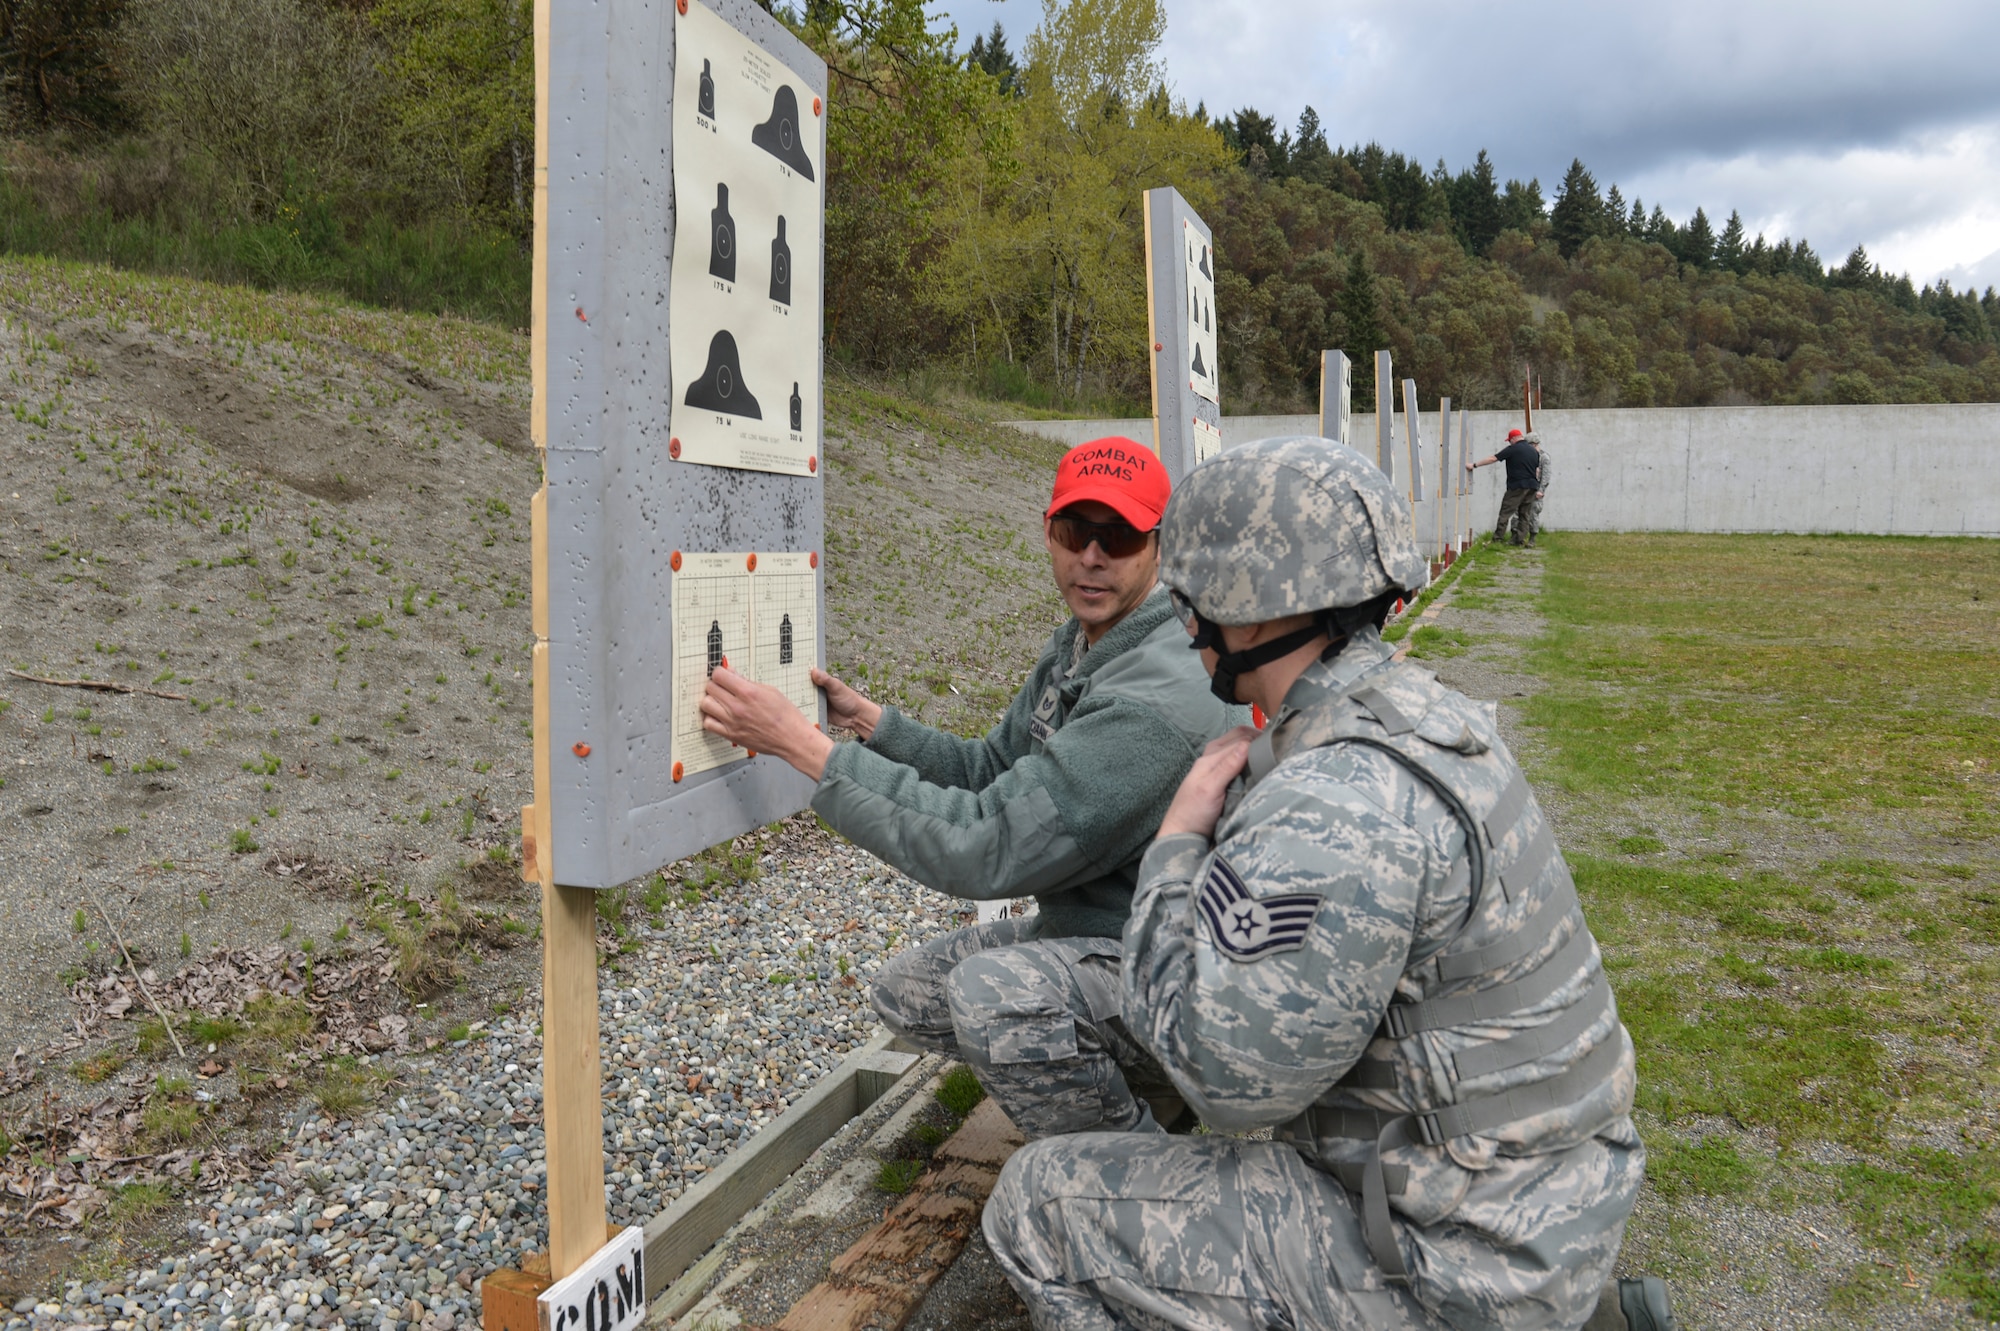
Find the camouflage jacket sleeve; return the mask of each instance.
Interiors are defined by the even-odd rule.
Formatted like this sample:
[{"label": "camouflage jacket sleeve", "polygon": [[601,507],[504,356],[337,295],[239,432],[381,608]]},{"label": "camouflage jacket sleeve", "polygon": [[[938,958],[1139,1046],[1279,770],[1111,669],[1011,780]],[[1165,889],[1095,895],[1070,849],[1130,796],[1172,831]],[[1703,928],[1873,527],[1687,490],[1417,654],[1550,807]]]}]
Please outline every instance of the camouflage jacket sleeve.
[{"label": "camouflage jacket sleeve", "polygon": [[1426,898],[1450,871],[1448,847],[1413,829],[1404,796],[1412,783],[1387,756],[1350,749],[1312,751],[1280,765],[1223,820],[1216,845],[1192,834],[1162,838],[1147,852],[1125,937],[1123,1015],[1168,1071],[1177,1089],[1211,1126],[1230,1132],[1288,1122],[1327,1090],[1365,1051],[1400,978]]}]

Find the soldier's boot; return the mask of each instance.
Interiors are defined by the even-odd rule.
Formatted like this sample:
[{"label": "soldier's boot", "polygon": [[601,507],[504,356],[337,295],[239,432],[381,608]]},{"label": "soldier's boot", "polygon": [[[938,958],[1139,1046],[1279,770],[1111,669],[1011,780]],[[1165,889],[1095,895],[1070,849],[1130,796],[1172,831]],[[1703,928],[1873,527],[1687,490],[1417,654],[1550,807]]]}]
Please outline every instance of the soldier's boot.
[{"label": "soldier's boot", "polygon": [[1614,1279],[1602,1289],[1596,1310],[1584,1326],[1583,1331],[1676,1331],[1677,1324],[1670,1308],[1666,1283],[1656,1276]]},{"label": "soldier's boot", "polygon": [[1171,1091],[1156,1091],[1150,1088],[1135,1088],[1135,1092],[1147,1105],[1154,1121],[1167,1133],[1175,1135],[1186,1135],[1193,1132],[1200,1121],[1199,1117],[1180,1095]]}]

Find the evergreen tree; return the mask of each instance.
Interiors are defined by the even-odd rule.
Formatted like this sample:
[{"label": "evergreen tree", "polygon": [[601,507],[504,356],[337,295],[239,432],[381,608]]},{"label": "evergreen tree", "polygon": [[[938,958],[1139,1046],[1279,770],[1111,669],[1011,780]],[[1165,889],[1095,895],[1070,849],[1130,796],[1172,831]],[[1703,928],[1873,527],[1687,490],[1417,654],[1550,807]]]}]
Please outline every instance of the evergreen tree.
[{"label": "evergreen tree", "polygon": [[1530,231],[1534,223],[1543,219],[1545,211],[1538,179],[1533,179],[1524,187],[1519,181],[1510,179],[1507,183],[1501,202],[1502,229],[1512,229],[1524,232]]},{"label": "evergreen tree", "polygon": [[1828,275],[1828,285],[1846,288],[1861,288],[1870,285],[1870,277],[1880,277],[1879,268],[1873,268],[1864,246],[1858,244],[1849,254],[1841,267]]},{"label": "evergreen tree", "polygon": [[1819,285],[1825,284],[1827,275],[1824,265],[1807,241],[1802,238],[1793,247],[1787,270],[1807,281]]},{"label": "evergreen tree", "polygon": [[1760,231],[1753,244],[1745,254],[1743,271],[1769,275],[1774,269],[1774,252]]},{"label": "evergreen tree", "polygon": [[1573,160],[1560,186],[1550,215],[1551,231],[1564,258],[1572,258],[1586,240],[1603,232],[1605,204],[1593,177],[1578,158]]},{"label": "evergreen tree", "polygon": [[1372,402],[1374,391],[1374,352],[1387,344],[1381,325],[1375,281],[1364,254],[1358,249],[1351,253],[1338,305],[1344,328],[1341,348],[1347,356],[1352,368],[1352,388],[1356,403]]},{"label": "evergreen tree", "polygon": [[1607,192],[1604,202],[1605,235],[1623,234],[1626,229],[1626,220],[1627,212],[1620,189],[1615,183]]},{"label": "evergreen tree", "polygon": [[996,20],[989,34],[974,37],[968,55],[968,63],[997,78],[1002,95],[1014,95],[1021,91],[1018,62],[1008,47],[1002,24]]},{"label": "evergreen tree", "polygon": [[1293,175],[1318,184],[1328,184],[1333,176],[1333,154],[1328,144],[1316,110],[1308,104],[1301,113],[1291,147],[1289,166]]},{"label": "evergreen tree", "polygon": [[1494,170],[1486,149],[1479,150],[1474,166],[1460,173],[1452,183],[1450,194],[1450,207],[1455,229],[1461,244],[1472,254],[1483,257],[1502,228],[1501,201]]},{"label": "evergreen tree", "polygon": [[1660,244],[1677,255],[1679,242],[1678,230],[1665,214],[1662,206],[1656,204],[1653,209],[1645,226],[1644,233],[1646,240]]},{"label": "evergreen tree", "polygon": [[1732,210],[1716,247],[1716,260],[1722,268],[1740,274],[1747,271],[1747,257],[1743,224],[1738,211]]},{"label": "evergreen tree", "polygon": [[1647,215],[1642,201],[1635,196],[1632,204],[1630,214],[1625,223],[1627,233],[1638,238],[1645,238],[1647,234]]},{"label": "evergreen tree", "polygon": [[1715,236],[1711,225],[1703,209],[1699,207],[1681,234],[1680,260],[1697,268],[1704,269],[1712,267],[1715,255]]}]

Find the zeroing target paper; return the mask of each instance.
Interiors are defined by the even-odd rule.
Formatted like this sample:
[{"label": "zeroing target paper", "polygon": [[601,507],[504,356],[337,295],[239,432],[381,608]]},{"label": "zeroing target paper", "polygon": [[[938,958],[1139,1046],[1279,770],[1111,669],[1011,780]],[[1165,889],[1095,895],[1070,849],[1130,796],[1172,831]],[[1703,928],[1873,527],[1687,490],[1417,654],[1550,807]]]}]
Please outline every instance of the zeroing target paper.
[{"label": "zeroing target paper", "polygon": [[799,475],[812,473],[818,454],[820,372],[823,107],[797,76],[696,0],[677,19],[673,151],[676,214],[669,318],[672,373],[671,431],[680,461]]}]

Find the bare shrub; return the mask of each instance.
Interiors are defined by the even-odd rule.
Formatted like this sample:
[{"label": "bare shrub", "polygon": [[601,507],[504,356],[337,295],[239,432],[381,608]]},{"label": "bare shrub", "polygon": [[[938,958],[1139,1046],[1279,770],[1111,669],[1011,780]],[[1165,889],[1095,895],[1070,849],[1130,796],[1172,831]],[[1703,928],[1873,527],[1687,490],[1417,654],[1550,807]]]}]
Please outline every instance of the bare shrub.
[{"label": "bare shrub", "polygon": [[278,217],[287,203],[350,195],[381,175],[379,119],[384,87],[371,29],[362,16],[300,0],[150,0],[132,9],[124,33],[131,94],[158,138],[183,153],[210,159],[238,211],[265,219]]}]

